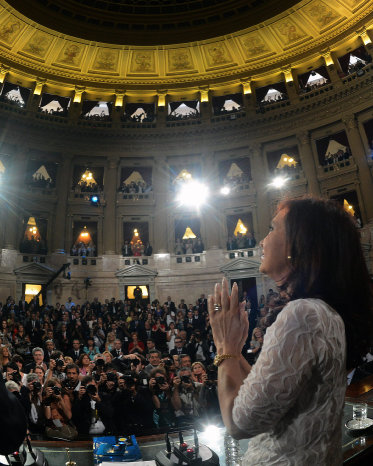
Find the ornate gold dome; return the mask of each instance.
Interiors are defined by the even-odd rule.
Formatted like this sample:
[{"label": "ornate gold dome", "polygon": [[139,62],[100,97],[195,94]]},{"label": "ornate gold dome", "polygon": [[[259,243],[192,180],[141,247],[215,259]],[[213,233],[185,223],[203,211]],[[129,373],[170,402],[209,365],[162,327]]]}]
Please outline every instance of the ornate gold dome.
[{"label": "ornate gold dome", "polygon": [[[311,66],[333,63],[334,58],[361,44],[361,38],[369,35],[373,22],[373,2],[362,0],[304,0],[274,16],[253,24],[266,13],[277,13],[273,3],[279,3],[284,8],[295,2],[253,1],[249,2],[233,1],[157,1],[132,2],[128,1],[44,0],[0,0],[0,60],[3,66],[3,77],[8,70],[12,80],[27,87],[34,87],[36,82],[45,83],[44,90],[70,96],[74,90],[90,92],[112,100],[113,94],[124,93],[128,96],[141,94],[143,99],[153,99],[156,94],[178,94],[189,99],[193,93],[212,91],[219,92],[239,91],[241,84],[250,92],[250,81],[256,86],[265,85],[276,80],[292,79],[292,74],[304,72]],[[181,26],[175,33],[160,31],[136,33],[131,30],[127,35],[118,35],[117,27],[101,24],[97,25],[88,18],[100,17],[103,24],[113,13],[109,8],[130,6],[131,12],[115,13],[118,23],[126,17],[132,28],[141,18],[148,28],[153,24],[165,25],[170,18]],[[198,17],[210,18],[205,13],[213,11],[220,17],[213,28],[206,28],[206,34],[215,33],[214,37],[197,40],[201,31],[191,20]],[[233,21],[224,18],[231,7],[236,13],[245,7],[245,12]],[[190,18],[190,32],[177,19]],[[188,8],[188,13],[170,10],[176,5]],[[97,31],[97,40],[88,40],[81,38],[88,34],[91,39],[93,31]],[[131,45],[150,40],[156,45]],[[161,14],[166,5],[171,13]],[[85,19],[79,16],[78,11],[85,11]],[[130,42],[113,43],[121,38]],[[190,41],[178,43],[181,37]],[[105,38],[107,42],[98,42],[98,38]],[[140,6],[148,12],[143,14]]]},{"label": "ornate gold dome", "polygon": [[231,33],[269,19],[296,4],[298,0],[220,0],[32,0],[10,0],[9,4],[29,18],[44,26],[63,33],[89,40],[134,45],[157,45],[208,39],[216,36],[218,31],[219,35]]}]

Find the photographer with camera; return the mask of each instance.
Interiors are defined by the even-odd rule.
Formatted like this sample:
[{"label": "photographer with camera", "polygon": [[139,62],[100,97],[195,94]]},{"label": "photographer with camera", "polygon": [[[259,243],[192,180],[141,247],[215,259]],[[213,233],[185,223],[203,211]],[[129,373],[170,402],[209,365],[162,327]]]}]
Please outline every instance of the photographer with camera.
[{"label": "photographer with camera", "polygon": [[26,408],[26,412],[28,420],[28,427],[31,433],[43,433],[45,426],[45,418],[43,402],[42,395],[42,385],[37,374],[33,373],[29,373],[26,377],[26,388],[28,392],[27,404]]},{"label": "photographer with camera", "polygon": [[78,436],[78,432],[71,422],[72,415],[70,398],[67,394],[62,392],[62,388],[60,382],[56,379],[51,378],[45,385],[44,388],[43,398],[44,412],[47,423],[45,433],[47,437],[56,439],[73,440]]},{"label": "photographer with camera", "polygon": [[81,384],[77,395],[74,399],[72,406],[72,419],[78,431],[78,433],[83,435],[92,434],[96,435],[106,432],[112,431],[112,425],[113,411],[111,403],[107,396],[99,394],[97,384],[93,377],[89,376],[85,376],[81,381]]},{"label": "photographer with camera", "polygon": [[[206,416],[210,422],[216,422],[212,418],[221,416],[220,412],[220,408],[218,399],[217,388],[217,368],[212,364],[207,367],[206,371],[202,376],[202,385],[199,398],[200,405],[204,407],[204,411]],[[192,365],[193,368],[200,363],[197,362]]]},{"label": "photographer with camera", "polygon": [[69,397],[70,403],[74,403],[73,402],[78,393],[81,383],[79,379],[79,368],[75,363],[71,363],[66,365],[66,378],[61,384],[64,390],[64,393]]},{"label": "photographer with camera", "polygon": [[66,376],[65,370],[66,366],[64,360],[62,351],[53,351],[50,356],[49,367],[45,375],[45,382],[48,382],[52,378],[58,379],[61,383],[65,380]]},{"label": "photographer with camera", "polygon": [[191,335],[189,344],[187,346],[187,352],[191,357],[193,361],[200,361],[204,363],[208,363],[212,362],[210,358],[209,349],[206,341],[202,338],[201,331],[197,329]]},{"label": "photographer with camera", "polygon": [[118,378],[118,386],[119,390],[115,393],[112,400],[114,412],[114,419],[116,432],[129,432],[138,433],[142,432],[144,428],[150,428],[154,427],[153,418],[153,409],[152,394],[147,386],[141,384],[137,374],[133,371],[126,371]]},{"label": "photographer with camera", "polygon": [[183,367],[178,372],[178,376],[174,378],[173,382],[174,386],[172,396],[172,403],[177,419],[178,424],[181,424],[194,422],[196,418],[201,416],[203,412],[199,397],[202,386],[202,384],[197,382],[193,382],[191,369],[188,367]]},{"label": "photographer with camera", "polygon": [[167,381],[167,375],[165,369],[161,367],[157,367],[150,373],[149,388],[152,395],[153,407],[154,405],[153,418],[154,424],[158,427],[172,426],[175,425],[175,415],[171,401],[171,389],[169,384]]}]

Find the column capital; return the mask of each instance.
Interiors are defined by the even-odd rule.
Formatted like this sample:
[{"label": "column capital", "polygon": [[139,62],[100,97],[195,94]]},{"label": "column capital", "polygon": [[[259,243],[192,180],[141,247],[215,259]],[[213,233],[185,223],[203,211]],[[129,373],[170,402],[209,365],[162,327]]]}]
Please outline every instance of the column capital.
[{"label": "column capital", "polygon": [[249,147],[249,154],[254,157],[260,157],[262,152],[262,144],[260,143],[251,143]]},{"label": "column capital", "polygon": [[310,142],[310,136],[309,131],[305,130],[296,134],[296,136],[298,140],[301,145],[308,145]]},{"label": "column capital", "polygon": [[346,127],[348,131],[350,131],[355,129],[358,127],[358,123],[355,114],[351,113],[352,114],[346,114],[342,116],[342,120]]},{"label": "column capital", "polygon": [[118,166],[119,162],[119,158],[117,157],[109,156],[107,159],[108,164],[108,168],[111,169],[116,169]]}]

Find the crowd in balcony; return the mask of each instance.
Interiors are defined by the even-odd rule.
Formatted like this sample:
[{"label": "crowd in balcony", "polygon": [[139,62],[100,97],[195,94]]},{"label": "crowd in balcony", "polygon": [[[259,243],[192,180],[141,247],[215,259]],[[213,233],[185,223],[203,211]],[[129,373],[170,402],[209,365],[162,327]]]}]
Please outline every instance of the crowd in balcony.
[{"label": "crowd in balcony", "polygon": [[246,233],[237,232],[237,235],[235,235],[228,237],[227,244],[226,243],[227,249],[228,250],[234,250],[241,249],[254,248],[256,245],[256,240],[254,236],[251,232],[247,231]]},{"label": "crowd in balcony", "polygon": [[339,162],[342,162],[349,159],[351,155],[350,153],[350,149],[346,146],[345,149],[340,149],[336,152],[332,154],[329,150],[325,155],[325,163],[326,165],[330,165],[335,164]]},{"label": "crowd in balcony", "polygon": [[106,114],[103,110],[101,113],[87,114],[82,114],[80,117],[81,119],[91,121],[108,121],[108,122],[112,121],[110,114]]},{"label": "crowd in balcony", "polygon": [[96,257],[97,253],[95,244],[91,241],[88,243],[80,242],[76,243],[71,247],[70,254],[71,256],[92,257]]},{"label": "crowd in balcony", "polygon": [[122,256],[125,257],[129,257],[136,256],[134,257],[143,256],[151,256],[153,252],[153,249],[149,242],[144,243],[140,240],[136,241],[125,241],[122,247]]},{"label": "crowd in balcony", "polygon": [[50,177],[46,178],[41,174],[37,174],[32,177],[29,181],[29,185],[32,187],[36,187],[40,188],[49,189],[53,188],[55,184],[53,180]]},{"label": "crowd in balcony", "polygon": [[121,184],[121,185],[118,190],[119,192],[133,194],[148,193],[152,191],[152,185],[147,183],[147,182],[143,180],[141,181],[131,181],[130,183],[126,183],[124,180]]},{"label": "crowd in balcony", "polygon": [[233,176],[226,176],[223,181],[223,188],[227,188],[232,191],[236,191],[241,190],[243,186],[248,184],[251,180],[250,175],[246,173],[242,172],[241,173]]},{"label": "crowd in balcony", "polygon": [[83,180],[81,180],[81,181],[72,187],[73,191],[76,193],[99,193],[103,191],[103,187],[101,186],[97,183],[90,183]]},{"label": "crowd in balcony", "polygon": [[199,254],[201,253],[205,250],[204,245],[200,237],[196,237],[194,238],[190,238],[186,239],[178,238],[176,239],[175,246],[174,250],[176,255],[189,254]]},{"label": "crowd in balcony", "polygon": [[40,254],[44,255],[47,254],[47,247],[46,243],[41,237],[35,238],[36,237],[32,234],[30,238],[25,237],[22,241],[20,246],[20,250],[22,253],[31,254]]}]

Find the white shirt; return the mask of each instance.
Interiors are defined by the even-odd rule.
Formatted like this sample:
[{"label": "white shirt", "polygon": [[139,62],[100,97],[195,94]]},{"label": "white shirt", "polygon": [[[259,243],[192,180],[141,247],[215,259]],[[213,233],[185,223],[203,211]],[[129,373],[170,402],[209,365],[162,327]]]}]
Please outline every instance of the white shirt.
[{"label": "white shirt", "polygon": [[280,312],[274,324],[268,328],[260,356],[241,386],[238,394],[234,401],[233,420],[239,429],[247,433],[247,437],[251,437],[242,465],[289,466],[340,466],[342,462],[341,437],[343,431],[341,422],[346,386],[345,356],[346,346],[344,325],[340,315],[320,299],[300,299],[291,302]]}]

